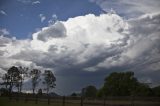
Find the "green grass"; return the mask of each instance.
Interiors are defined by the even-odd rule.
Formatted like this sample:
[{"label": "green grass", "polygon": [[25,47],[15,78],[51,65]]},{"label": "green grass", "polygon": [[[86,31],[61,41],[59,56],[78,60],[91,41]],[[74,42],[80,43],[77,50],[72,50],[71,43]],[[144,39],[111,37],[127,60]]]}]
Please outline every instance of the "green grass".
[{"label": "green grass", "polygon": [[[50,105],[47,104],[47,100],[46,102],[39,102],[39,100],[37,104],[36,105],[35,101],[30,101],[26,102],[23,100],[15,101],[17,100],[9,100],[9,98],[7,97],[0,97],[0,106],[62,106],[62,102],[60,103],[52,103],[54,102],[50,103]],[[75,104],[66,103],[65,106],[80,106],[80,104],[77,104],[73,103]]]},{"label": "green grass", "polygon": [[[37,105],[35,102],[36,101],[31,101],[25,102],[24,99],[21,98],[21,100],[17,101],[15,99],[9,100],[9,98],[7,97],[0,97],[0,106],[63,106],[62,104],[62,100],[57,100],[51,101],[50,105],[47,104],[47,99],[42,99],[42,101],[38,101]],[[160,106],[160,102],[156,101],[158,102],[146,101],[134,101],[135,106]],[[110,105],[113,104],[117,106],[120,106],[118,105],[123,104],[125,106],[130,105],[131,101],[127,100],[126,101],[116,100],[117,101],[113,100],[115,101],[108,100],[107,102],[106,100],[106,104],[110,104]],[[102,106],[102,104],[103,106],[102,101],[99,101],[87,100],[88,101],[86,102],[90,104],[84,104],[84,106]],[[81,106],[80,103],[80,101],[78,100],[67,100],[67,104],[66,102],[65,106]],[[100,104],[98,105],[97,103],[102,103]],[[107,106],[109,105],[107,105],[105,105]]]}]

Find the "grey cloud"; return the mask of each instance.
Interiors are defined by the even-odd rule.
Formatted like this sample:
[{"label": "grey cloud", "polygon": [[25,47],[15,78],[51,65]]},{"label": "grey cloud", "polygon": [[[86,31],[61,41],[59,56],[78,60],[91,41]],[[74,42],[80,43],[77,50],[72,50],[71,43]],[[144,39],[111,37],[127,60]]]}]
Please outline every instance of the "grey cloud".
[{"label": "grey cloud", "polygon": [[[64,94],[64,93],[68,94],[72,91],[79,90],[84,86],[90,84],[94,84],[99,88],[102,84],[104,78],[110,73],[114,71],[134,71],[136,75],[139,79],[150,79],[154,85],[160,83],[158,75],[159,75],[160,53],[160,38],[159,34],[160,14],[153,14],[149,16],[145,16],[127,21],[130,27],[121,31],[116,31],[116,33],[120,33],[121,38],[111,42],[107,45],[105,42],[91,43],[83,40],[83,38],[79,44],[78,38],[73,40],[77,40],[75,44],[75,42],[71,45],[67,45],[68,42],[71,42],[70,39],[66,41],[49,44],[49,48],[45,51],[37,50],[33,48],[27,49],[22,50],[18,53],[9,57],[10,59],[26,61],[36,65],[36,66],[40,66],[44,68],[49,68],[53,70],[57,77],[57,86],[56,91]],[[58,23],[49,27],[39,32],[38,37],[39,40],[46,41],[45,44],[49,38],[54,38],[54,39],[58,38],[65,41],[66,30],[63,23]],[[78,47],[73,45],[78,43]],[[68,85],[66,89],[62,89],[67,85]],[[128,34],[123,32],[127,30]],[[94,69],[89,71],[85,69]]]},{"label": "grey cloud", "polygon": [[89,0],[92,2],[98,3],[96,4],[99,5],[104,11],[109,12],[111,11],[111,9],[115,10],[117,13],[123,16],[132,17],[136,17],[141,15],[147,13],[159,12],[160,6],[159,8],[160,2],[159,0],[151,0],[153,1],[147,0],[140,0],[142,1],[136,0],[117,0],[119,1],[115,0]]},{"label": "grey cloud", "polygon": [[0,47],[4,47],[4,46],[12,41],[11,39],[6,37],[0,36],[0,44],[1,46]]},{"label": "grey cloud", "polygon": [[41,29],[43,30],[40,32],[39,31],[38,38],[39,40],[46,41],[49,39],[55,38],[59,38],[66,37],[66,29],[62,22],[57,22],[53,25],[52,25],[49,27],[45,29]]}]

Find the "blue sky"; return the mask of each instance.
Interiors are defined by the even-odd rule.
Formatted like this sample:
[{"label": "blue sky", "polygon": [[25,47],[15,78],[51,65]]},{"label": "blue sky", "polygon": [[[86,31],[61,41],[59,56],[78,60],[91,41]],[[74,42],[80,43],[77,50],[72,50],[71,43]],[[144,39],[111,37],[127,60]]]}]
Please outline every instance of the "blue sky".
[{"label": "blue sky", "polygon": [[[86,0],[39,0],[39,2],[35,4],[32,4],[37,1],[31,0],[1,0],[0,3],[0,10],[5,12],[8,15],[0,14],[0,28],[5,28],[9,30],[12,35],[17,37],[19,39],[23,39],[30,36],[31,33],[35,32],[37,28],[41,28],[48,25],[48,21],[52,19],[52,15],[56,15],[58,20],[62,20],[61,21],[66,20],[69,18],[84,15],[91,13],[98,15],[102,12],[101,8],[97,5]],[[42,14],[47,18],[42,22],[40,21],[40,17],[38,16],[41,14]]]},{"label": "blue sky", "polygon": [[[65,95],[71,94],[73,92],[80,92],[82,88],[88,85],[94,85],[99,89],[103,84],[104,78],[112,72],[133,71],[138,80],[145,83],[152,83],[152,87],[160,84],[160,43],[160,0],[0,0],[0,77],[4,74],[8,68],[14,65],[19,66],[28,67],[30,70],[34,68],[42,70],[52,70],[57,79],[56,84],[57,85],[54,91],[60,94]],[[31,83],[27,78],[24,85],[24,91],[31,91]],[[41,83],[38,87],[42,87]]]}]

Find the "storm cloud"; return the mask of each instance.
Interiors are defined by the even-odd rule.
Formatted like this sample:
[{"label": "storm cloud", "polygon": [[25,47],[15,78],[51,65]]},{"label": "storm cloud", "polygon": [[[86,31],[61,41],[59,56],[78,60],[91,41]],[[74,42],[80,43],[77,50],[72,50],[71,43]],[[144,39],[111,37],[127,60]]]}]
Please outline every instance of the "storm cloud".
[{"label": "storm cloud", "polygon": [[[94,84],[99,88],[103,82],[104,77],[110,73],[114,71],[134,71],[136,75],[141,81],[145,81],[149,80],[154,84],[160,83],[158,77],[154,77],[154,75],[160,74],[160,43],[160,13],[151,14],[147,14],[140,17],[126,20],[121,17],[115,13],[109,13],[107,14],[102,14],[98,16],[91,14],[86,15],[68,19],[67,21],[58,21],[54,24],[44,28],[37,32],[32,34],[32,39],[20,40],[8,38],[2,35],[0,39],[0,45],[5,45],[0,47],[1,71],[13,65],[22,65],[27,66],[32,68],[37,67],[43,69],[49,69],[53,70],[57,78],[57,82],[56,92],[63,94],[67,94],[73,91],[78,91],[86,85],[90,84]],[[63,88],[67,86],[69,87],[64,90]]]}]

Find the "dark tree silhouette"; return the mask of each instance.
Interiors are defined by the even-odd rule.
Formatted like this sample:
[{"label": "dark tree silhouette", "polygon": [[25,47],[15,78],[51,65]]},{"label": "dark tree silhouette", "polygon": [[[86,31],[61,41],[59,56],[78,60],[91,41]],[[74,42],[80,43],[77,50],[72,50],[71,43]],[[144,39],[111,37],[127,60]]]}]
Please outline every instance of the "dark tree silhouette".
[{"label": "dark tree silhouette", "polygon": [[77,95],[74,91],[71,95],[72,97],[76,97]]},{"label": "dark tree silhouette", "polygon": [[102,88],[99,90],[98,95],[99,96],[127,96],[147,96],[151,95],[151,91],[152,92],[148,85],[138,82],[138,80],[134,77],[134,73],[132,72],[114,72],[112,73],[108,76],[105,78],[105,82]]},{"label": "dark tree silhouette", "polygon": [[35,94],[35,90],[38,85],[39,84],[41,71],[37,69],[34,69],[30,71],[30,74],[32,82],[32,86],[33,94]]},{"label": "dark tree silhouette", "polygon": [[5,86],[5,89],[8,89],[10,79],[8,74],[6,72],[2,77],[3,82],[0,84],[3,85]]},{"label": "dark tree silhouette", "polygon": [[159,96],[160,98],[160,86],[155,86],[157,87],[152,88],[154,96]]},{"label": "dark tree silhouette", "polygon": [[25,78],[28,77],[28,68],[20,66],[21,67],[18,67],[20,74],[20,81],[18,85],[19,89],[18,88],[18,92],[21,92],[23,84]]},{"label": "dark tree silhouette", "polygon": [[134,73],[132,72],[122,72],[116,73],[118,72],[114,72],[112,73],[107,77],[105,78],[105,82],[103,88],[101,89],[103,89],[106,96],[108,95],[111,96],[127,96],[131,95],[136,91],[134,91],[136,87],[139,84],[137,80],[134,76]]},{"label": "dark tree silhouette", "polygon": [[96,87],[91,85],[90,86],[86,86],[88,87],[82,89],[82,92],[83,96],[88,97],[96,97],[97,91]]},{"label": "dark tree silhouette", "polygon": [[43,84],[46,85],[45,91],[46,89],[48,95],[50,89],[54,88],[56,85],[55,83],[56,79],[56,78],[52,72],[53,71],[47,70],[45,70],[44,75],[44,80]]},{"label": "dark tree silhouette", "polygon": [[5,78],[7,78],[9,86],[9,90],[11,94],[13,87],[13,86],[17,86],[18,82],[19,84],[20,78],[20,73],[17,67],[13,66],[10,68],[9,69],[6,76],[8,76]]},{"label": "dark tree silhouette", "polygon": [[38,95],[42,95],[42,89],[38,89]]}]

